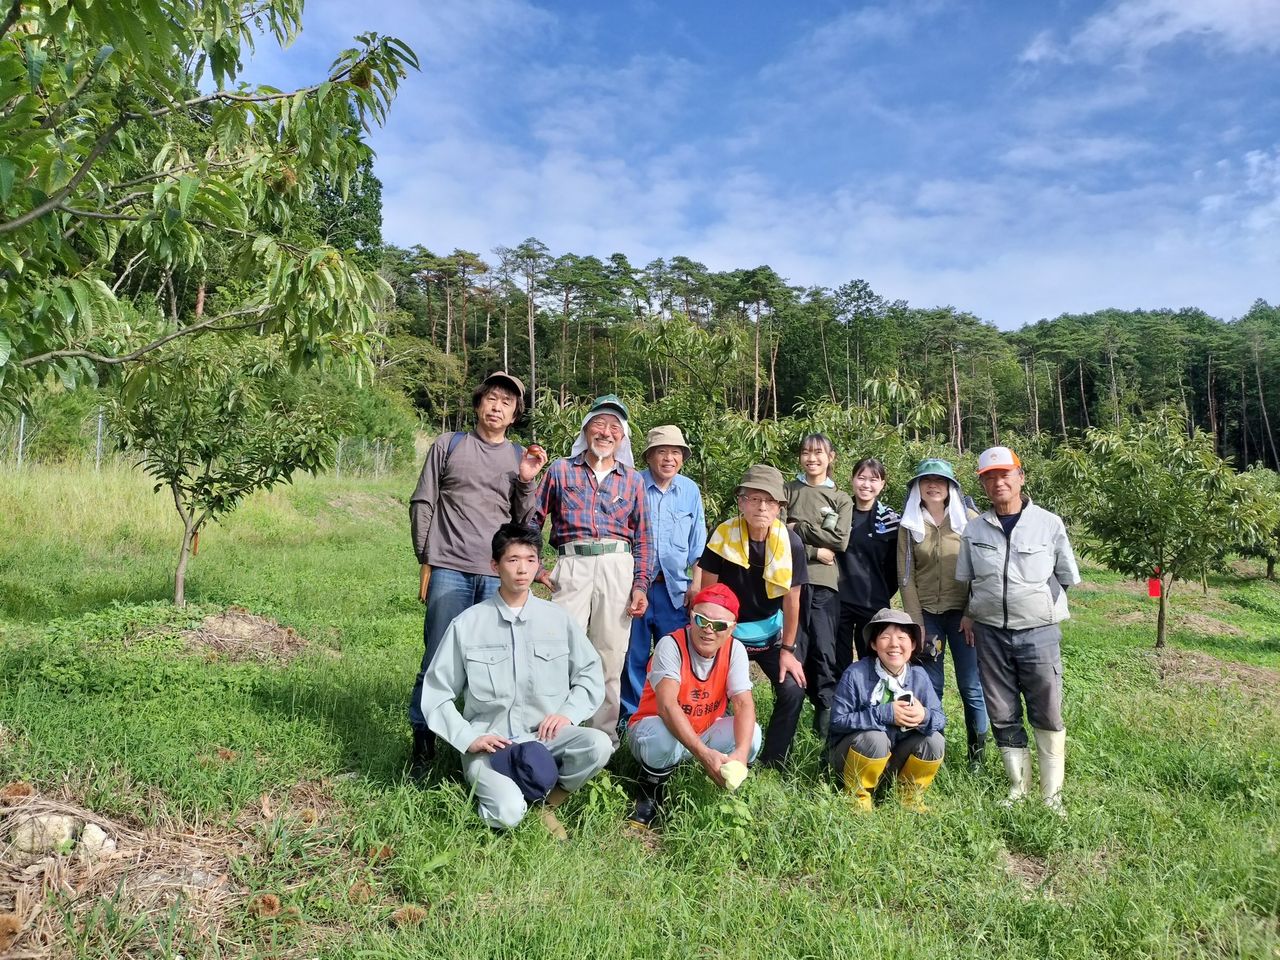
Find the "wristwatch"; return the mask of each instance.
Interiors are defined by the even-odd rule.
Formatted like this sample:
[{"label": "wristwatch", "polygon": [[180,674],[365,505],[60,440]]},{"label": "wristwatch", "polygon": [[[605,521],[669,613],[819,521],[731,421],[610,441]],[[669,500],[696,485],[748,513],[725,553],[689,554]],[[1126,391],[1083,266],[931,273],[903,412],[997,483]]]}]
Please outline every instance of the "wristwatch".
[{"label": "wristwatch", "polygon": [[780,644],[780,649],[789,653],[794,656],[796,653],[796,646],[794,645]]}]

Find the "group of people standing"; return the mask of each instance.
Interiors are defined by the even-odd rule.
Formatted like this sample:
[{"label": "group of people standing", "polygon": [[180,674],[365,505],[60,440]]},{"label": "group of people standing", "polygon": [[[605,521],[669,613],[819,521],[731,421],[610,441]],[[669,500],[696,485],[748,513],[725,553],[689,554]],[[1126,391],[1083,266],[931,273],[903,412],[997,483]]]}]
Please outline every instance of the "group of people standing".
[{"label": "group of people standing", "polygon": [[[979,515],[946,461],[926,459],[915,472],[902,515],[880,500],[886,481],[885,465],[870,457],[853,465],[851,497],[836,482],[836,452],[827,436],[812,434],[802,442],[794,481],[766,463],[747,468],[735,491],[737,514],[708,531],[699,487],[680,471],[692,454],[678,426],[650,429],[636,470],[628,410],[616,395],[594,401],[569,454],[549,465],[543,449],[509,442],[506,433],[525,407],[519,378],[499,371],[475,388],[475,430],[439,436],[427,456],[410,508],[414,547],[421,565],[425,651],[410,703],[414,775],[422,776],[434,758],[437,735],[459,751],[483,821],[496,828],[512,828],[534,802],[550,831],[565,836],[554,808],[602,767],[623,740],[641,767],[631,823],[647,828],[660,816],[666,783],[678,764],[693,757],[716,783],[734,789],[752,764],[777,768],[786,762],[806,698],[814,705],[814,731],[827,742],[827,758],[859,807],[870,809],[877,786],[896,778],[904,802],[916,808],[943,761],[943,659],[950,647],[965,716],[970,765],[978,767],[992,726],[1010,782],[1010,801],[1023,797],[1032,778],[1023,702],[1036,738],[1043,800],[1059,813],[1064,741],[1058,623],[1067,616],[1065,590],[1080,580],[1062,521],[1022,495],[1022,467],[1009,449],[995,446],[979,458],[979,478],[993,508]],[[763,734],[757,721],[748,666],[756,662],[773,687],[774,708]],[[558,560],[549,572],[540,565],[541,531],[547,523]],[[531,595],[534,580],[550,589],[551,603]],[[900,590],[904,611],[889,608]]]}]

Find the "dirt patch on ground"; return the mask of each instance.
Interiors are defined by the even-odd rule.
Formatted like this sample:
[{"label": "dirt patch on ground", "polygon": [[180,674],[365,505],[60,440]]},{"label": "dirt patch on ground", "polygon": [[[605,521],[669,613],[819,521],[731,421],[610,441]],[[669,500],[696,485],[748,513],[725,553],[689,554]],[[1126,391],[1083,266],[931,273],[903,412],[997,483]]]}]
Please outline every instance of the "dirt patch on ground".
[{"label": "dirt patch on ground", "polygon": [[1246,632],[1234,625],[1197,612],[1179,612],[1173,618],[1175,627],[1210,636],[1243,636]]},{"label": "dirt patch on ground", "polygon": [[1030,890],[1042,890],[1050,874],[1047,863],[1044,859],[1035,855],[1001,850],[998,860],[1000,865],[1009,876]]},{"label": "dirt patch on ground", "polygon": [[381,496],[360,492],[349,492],[336,496],[328,501],[329,507],[346,513],[358,520],[371,520],[383,518],[393,513],[398,515],[403,508],[401,504],[390,496]]},{"label": "dirt patch on ground", "polygon": [[1100,582],[1086,580],[1071,587],[1071,592],[1110,592],[1142,595],[1147,596],[1147,581],[1122,580],[1111,582]]},{"label": "dirt patch on ground", "polygon": [[1150,622],[1153,626],[1155,622],[1154,616],[1146,611],[1139,610],[1116,616],[1111,619],[1112,624],[1123,626],[1128,626],[1144,624]]},{"label": "dirt patch on ground", "polygon": [[1280,692],[1280,670],[1272,668],[1223,660],[1202,652],[1167,648],[1154,652],[1156,673],[1164,686],[1186,685],[1199,687],[1228,685],[1235,688],[1250,698],[1272,702]]},{"label": "dirt patch on ground", "polygon": [[188,650],[203,654],[210,659],[234,661],[279,662],[294,659],[307,649],[308,642],[291,627],[284,627],[272,620],[258,616],[241,607],[230,607],[224,612],[207,617],[198,627],[182,632],[181,637]]},{"label": "dirt patch on ground", "polygon": [[[1183,630],[1208,636],[1243,636],[1246,632],[1232,624],[1194,611],[1177,611],[1170,615],[1169,626],[1171,630]],[[1118,626],[1149,626],[1155,631],[1159,611],[1153,610],[1135,610],[1112,617],[1111,622]]]},{"label": "dirt patch on ground", "polygon": [[[344,828],[327,822],[338,813],[326,780],[299,784],[280,797],[263,795],[259,804],[246,809],[232,826],[141,826],[107,818],[69,799],[54,799],[37,793],[0,799],[0,915],[13,929],[8,954],[0,944],[0,956],[39,958],[67,956],[69,929],[89,953],[137,956],[160,954],[181,943],[187,956],[238,955],[237,941],[266,924],[303,924],[301,909],[291,901],[291,886],[277,890],[251,890],[237,882],[233,860],[242,865],[273,856],[269,838],[313,829],[324,834],[327,870],[351,902],[365,905],[370,917],[383,917],[394,903],[368,883],[365,862],[344,846]],[[74,838],[52,849],[27,853],[17,842],[24,824],[63,819],[74,823]],[[308,944],[311,950],[341,931],[318,925],[298,930],[299,949]],[[104,925],[100,912],[107,902],[120,923]]]}]

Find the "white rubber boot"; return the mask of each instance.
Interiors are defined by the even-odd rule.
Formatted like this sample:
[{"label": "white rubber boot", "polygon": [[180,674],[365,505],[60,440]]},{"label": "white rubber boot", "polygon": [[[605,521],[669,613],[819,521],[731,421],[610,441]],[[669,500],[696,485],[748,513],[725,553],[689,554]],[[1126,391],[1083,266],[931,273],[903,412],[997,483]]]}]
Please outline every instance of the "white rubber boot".
[{"label": "white rubber boot", "polygon": [[1036,744],[1041,788],[1044,805],[1057,815],[1065,818],[1067,814],[1061,798],[1064,776],[1066,731],[1053,731],[1034,729]]},{"label": "white rubber boot", "polygon": [[1008,807],[1026,797],[1032,774],[1030,749],[1025,747],[1001,747],[1000,750],[1009,784],[1008,796],[1000,805]]}]

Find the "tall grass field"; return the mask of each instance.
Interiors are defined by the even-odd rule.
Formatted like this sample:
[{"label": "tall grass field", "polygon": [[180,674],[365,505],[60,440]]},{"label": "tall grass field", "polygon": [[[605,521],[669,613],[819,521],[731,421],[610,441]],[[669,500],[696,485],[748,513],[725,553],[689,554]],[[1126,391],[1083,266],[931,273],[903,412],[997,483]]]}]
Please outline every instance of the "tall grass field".
[{"label": "tall grass field", "polygon": [[[422,615],[406,510],[415,477],[311,479],[253,498],[222,524],[205,530],[188,574],[188,609],[168,604],[181,531],[171,502],[132,468],[35,467],[0,471],[0,785],[0,829],[10,830],[33,810],[63,809],[102,824],[118,843],[117,852],[86,860],[69,843],[34,865],[0,857],[0,912],[12,915],[11,950],[19,957],[630,958],[1051,958],[1280,957],[1280,590],[1254,567],[1235,562],[1201,585],[1177,585],[1170,650],[1153,651],[1155,602],[1136,586],[1086,562],[1063,641],[1068,750],[1065,822],[1033,802],[1003,810],[1003,773],[994,750],[978,775],[947,761],[920,816],[888,797],[871,815],[860,815],[825,773],[806,712],[789,771],[753,774],[737,794],[721,793],[695,768],[676,775],[665,826],[643,837],[624,829],[633,765],[622,755],[561,809],[572,840],[557,844],[534,816],[510,835],[492,834],[476,817],[454,758],[443,758],[424,787],[408,780],[405,703],[421,653]],[[200,638],[231,607],[279,624],[294,646],[262,657],[238,657]],[[965,754],[960,705],[948,672],[949,756]],[[768,686],[756,689],[763,721],[769,711]]]}]

